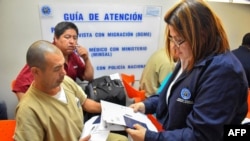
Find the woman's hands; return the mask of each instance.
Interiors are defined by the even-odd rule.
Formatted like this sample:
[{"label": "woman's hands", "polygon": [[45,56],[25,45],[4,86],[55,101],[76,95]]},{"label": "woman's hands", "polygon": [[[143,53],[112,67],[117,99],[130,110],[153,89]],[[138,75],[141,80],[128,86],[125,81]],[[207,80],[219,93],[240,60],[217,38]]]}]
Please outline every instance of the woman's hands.
[{"label": "woman's hands", "polygon": [[126,132],[131,136],[134,141],[144,141],[145,136],[146,132],[146,128],[145,128],[139,124],[134,124],[134,129],[128,128],[126,128]]},{"label": "woman's hands", "polygon": [[139,103],[132,104],[128,107],[130,107],[135,111],[133,112],[138,112],[145,113],[145,106],[143,102],[137,102]]},{"label": "woman's hands", "polygon": [[[144,141],[145,136],[146,132],[146,128],[145,128],[139,124],[135,124],[133,125],[134,129],[128,128],[126,130],[127,133],[131,136],[134,141]],[[128,107],[130,107],[135,111],[133,112],[138,112],[145,113],[145,106],[143,102],[137,102],[139,103],[132,104]]]}]

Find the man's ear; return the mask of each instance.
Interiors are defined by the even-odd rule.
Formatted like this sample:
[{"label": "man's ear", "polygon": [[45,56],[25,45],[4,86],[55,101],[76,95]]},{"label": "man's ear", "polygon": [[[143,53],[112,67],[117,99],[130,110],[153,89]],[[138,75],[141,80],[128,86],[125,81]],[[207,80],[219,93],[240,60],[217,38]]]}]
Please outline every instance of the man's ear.
[{"label": "man's ear", "polygon": [[31,72],[33,75],[34,76],[39,74],[40,70],[39,68],[35,67],[31,67]]}]

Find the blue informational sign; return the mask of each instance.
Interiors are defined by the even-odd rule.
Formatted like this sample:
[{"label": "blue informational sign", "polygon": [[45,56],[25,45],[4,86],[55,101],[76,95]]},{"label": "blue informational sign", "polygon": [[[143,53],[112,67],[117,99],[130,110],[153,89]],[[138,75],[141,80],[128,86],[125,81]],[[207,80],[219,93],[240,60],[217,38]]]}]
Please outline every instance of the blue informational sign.
[{"label": "blue informational sign", "polygon": [[118,5],[84,4],[72,4],[68,3],[56,4],[52,3],[48,4],[41,3],[39,5],[42,34],[43,39],[53,42],[54,26],[61,21],[68,21],[73,22],[78,26],[79,30],[78,44],[82,45],[88,49],[90,58],[94,68],[95,73],[95,78],[101,76],[116,73],[122,73],[135,74],[137,80],[139,79],[146,62],[151,54],[159,47],[160,24],[163,23],[161,16],[161,6],[152,6],[144,5],[140,6],[132,5]]}]

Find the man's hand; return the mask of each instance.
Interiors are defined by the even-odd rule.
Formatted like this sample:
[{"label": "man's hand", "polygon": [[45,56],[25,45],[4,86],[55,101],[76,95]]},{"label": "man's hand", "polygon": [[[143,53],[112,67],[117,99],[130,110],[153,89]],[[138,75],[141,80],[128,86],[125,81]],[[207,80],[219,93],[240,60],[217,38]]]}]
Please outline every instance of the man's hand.
[{"label": "man's hand", "polygon": [[85,137],[80,139],[79,141],[89,141],[91,137],[91,135],[89,135]]},{"label": "man's hand", "polygon": [[76,48],[77,52],[84,60],[85,61],[89,60],[88,59],[88,52],[86,48],[81,46],[77,46]]}]

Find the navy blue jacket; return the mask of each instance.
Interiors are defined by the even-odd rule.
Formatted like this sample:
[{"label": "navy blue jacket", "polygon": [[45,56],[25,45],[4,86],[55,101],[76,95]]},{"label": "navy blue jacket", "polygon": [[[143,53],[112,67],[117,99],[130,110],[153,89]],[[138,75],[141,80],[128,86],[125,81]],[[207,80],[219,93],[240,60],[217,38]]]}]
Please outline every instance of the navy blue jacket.
[{"label": "navy blue jacket", "polygon": [[168,106],[166,103],[166,98],[167,90],[180,68],[180,62],[176,67],[169,81],[159,95],[154,95],[150,97],[144,102],[146,109],[146,113],[152,113],[156,112],[157,119],[163,124],[164,131],[159,133],[148,130],[146,132],[145,141],[219,141],[223,140],[223,128],[225,124],[240,124],[245,117],[247,112],[247,100],[248,86],[246,77],[242,66],[238,59],[229,51],[227,53],[211,56],[195,64],[193,69],[189,72],[183,72],[176,81],[172,87],[168,101]]}]

